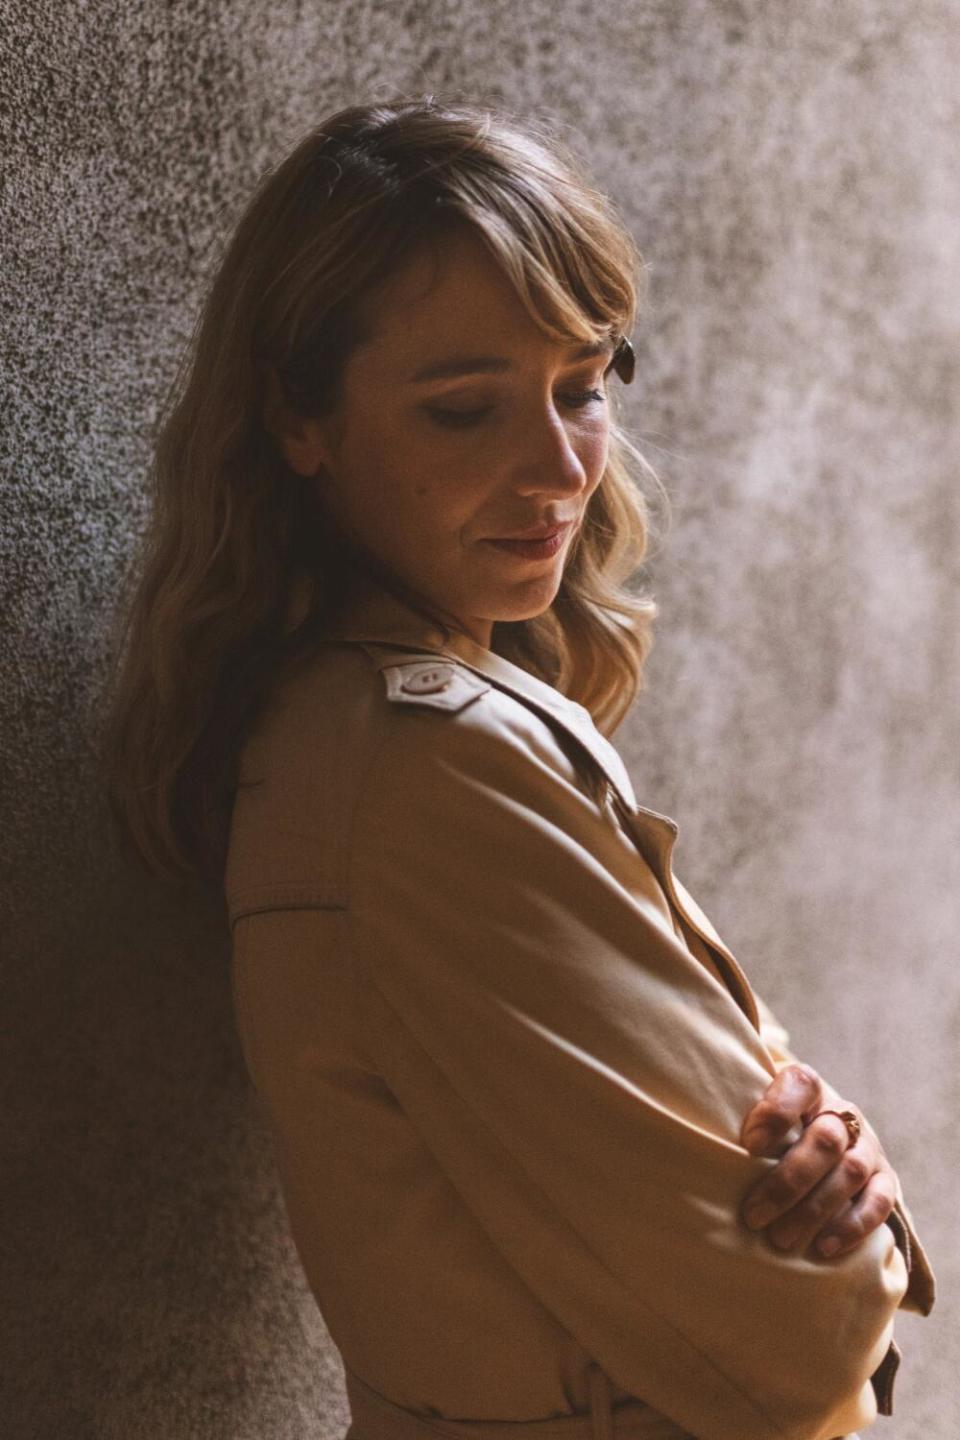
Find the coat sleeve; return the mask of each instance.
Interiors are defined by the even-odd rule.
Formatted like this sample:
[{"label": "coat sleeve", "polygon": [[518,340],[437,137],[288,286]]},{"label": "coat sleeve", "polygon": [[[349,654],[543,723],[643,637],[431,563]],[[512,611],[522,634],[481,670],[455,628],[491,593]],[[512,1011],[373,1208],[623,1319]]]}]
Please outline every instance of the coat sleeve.
[{"label": "coat sleeve", "polygon": [[646,896],[610,864],[610,823],[515,720],[461,724],[423,711],[382,748],[357,809],[352,844],[349,910],[353,955],[366,1006],[367,1042],[391,1088],[465,1202],[524,1282],[619,1384],[703,1440],[831,1440],[872,1422],[878,1412],[870,1378],[890,1349],[894,1315],[908,1282],[904,1261],[886,1225],[840,1259],[781,1253],[738,1219],[741,1197],[775,1161],[750,1156],[737,1142],[742,1115],[762,1094],[777,1068],[762,1039],[725,986],[696,959]]},{"label": "coat sleeve", "polygon": [[[906,1204],[898,1175],[895,1206],[887,1221],[906,1264],[909,1276],[908,1287],[900,1303],[900,1309],[923,1315],[929,1315],[935,1302],[936,1286],[935,1278],[929,1259],[917,1234],[912,1216]],[[760,1033],[778,1071],[799,1058],[791,1050],[789,1033],[761,996],[755,994],[761,1023]]]}]

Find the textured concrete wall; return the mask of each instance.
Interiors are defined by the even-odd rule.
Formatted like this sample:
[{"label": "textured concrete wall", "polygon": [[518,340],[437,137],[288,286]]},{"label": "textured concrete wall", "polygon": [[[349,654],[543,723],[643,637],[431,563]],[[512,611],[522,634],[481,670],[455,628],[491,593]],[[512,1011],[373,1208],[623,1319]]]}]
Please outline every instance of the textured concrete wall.
[{"label": "textured concrete wall", "polygon": [[4,462],[2,716],[4,1002],[9,1016],[2,1186],[5,1301],[0,1334],[0,1430],[19,1440],[302,1440],[340,1436],[346,1419],[340,1365],[301,1279],[282,1214],[269,1147],[232,1038],[224,919],[216,906],[190,908],[114,870],[92,781],[84,720],[100,679],[104,625],[118,573],[142,518],[148,428],[193,318],[212,244],[261,170],[328,109],[395,91],[448,90],[562,118],[602,184],[618,199],[652,267],[652,300],[630,412],[675,499],[675,526],[651,568],[662,612],[646,693],[617,737],[643,801],[679,819],[677,867],[793,1032],[796,1047],[867,1111],[887,1142],[942,1282],[933,1318],[902,1317],[896,1418],[877,1427],[894,1440],[953,1440],[958,1428],[956,1125],[958,1097],[958,452],[960,356],[960,166],[957,155],[960,12],[952,0],[771,0],[765,3],[457,3],[133,4],[0,0],[2,458]]}]

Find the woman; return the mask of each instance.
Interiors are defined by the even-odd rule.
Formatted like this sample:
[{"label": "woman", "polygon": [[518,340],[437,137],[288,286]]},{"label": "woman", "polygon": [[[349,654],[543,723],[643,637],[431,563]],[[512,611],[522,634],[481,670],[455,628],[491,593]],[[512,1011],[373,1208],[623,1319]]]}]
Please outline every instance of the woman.
[{"label": "woman", "polygon": [[555,137],[492,111],[425,100],[343,110],[316,127],[260,185],[230,242],[205,305],[190,364],[157,443],[155,527],[134,598],[111,735],[111,798],[120,830],[153,870],[223,882],[232,929],[235,1009],[248,1068],[273,1126],[290,1225],[307,1276],[346,1368],[352,1440],[473,1434],[695,1436],[702,1440],[832,1440],[891,1412],[896,1309],[930,1313],[935,1286],[893,1170],[867,1120],[788,1050],[788,1038],[670,867],[675,822],[639,805],[609,738],[639,690],[656,605],[625,585],[645,555],[649,513],[636,480],[657,480],[611,415],[616,377],[629,382],[641,265],[624,226]]}]

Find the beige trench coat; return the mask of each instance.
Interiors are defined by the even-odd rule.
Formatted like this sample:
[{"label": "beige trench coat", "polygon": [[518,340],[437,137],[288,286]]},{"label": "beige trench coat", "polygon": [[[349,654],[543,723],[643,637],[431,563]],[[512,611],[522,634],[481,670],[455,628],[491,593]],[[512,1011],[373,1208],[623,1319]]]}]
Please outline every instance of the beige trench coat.
[{"label": "beige trench coat", "polygon": [[311,1288],[348,1373],[403,1418],[522,1421],[582,1414],[591,1408],[591,1369],[605,1375],[614,1407],[633,1400],[631,1435],[727,1440],[832,1440],[887,1414],[899,1352],[892,1337],[896,1309],[930,1313],[935,1281],[901,1196],[894,1215],[851,1254],[831,1261],[778,1251],[739,1220],[741,1197],[775,1161],[752,1157],[737,1143],[742,1118],[790,1056],[787,1037],[670,865],[677,824],[637,803],[624,763],[578,703],[461,634],[450,639],[397,598],[371,583],[301,673],[279,685],[243,747],[226,876],[237,1025],[248,1068],[272,1127],[292,1235]]}]

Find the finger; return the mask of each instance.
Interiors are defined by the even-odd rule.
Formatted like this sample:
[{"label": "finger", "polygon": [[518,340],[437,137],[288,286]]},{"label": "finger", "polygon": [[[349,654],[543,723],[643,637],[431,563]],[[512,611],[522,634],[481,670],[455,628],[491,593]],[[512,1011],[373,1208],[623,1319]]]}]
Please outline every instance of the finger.
[{"label": "finger", "polygon": [[806,1250],[812,1240],[829,1227],[849,1206],[879,1170],[882,1160],[878,1147],[867,1138],[843,1153],[836,1165],[795,1204],[768,1227],[768,1238],[780,1250]]},{"label": "finger", "polygon": [[819,1075],[812,1067],[797,1062],[783,1068],[773,1080],[761,1098],[746,1115],[741,1132],[741,1142],[751,1154],[763,1154],[781,1145],[792,1128],[803,1121],[804,1115],[815,1114],[821,1103],[822,1083]]},{"label": "finger", "polygon": [[[775,1167],[767,1172],[748,1194],[744,1202],[743,1213],[746,1223],[753,1229],[763,1229],[791,1209],[844,1159],[852,1176],[861,1160],[854,1152],[858,1147],[849,1148],[849,1136],[845,1125],[837,1116],[826,1114],[814,1119]],[[859,1179],[861,1186],[869,1176],[870,1170]],[[863,1150],[868,1150],[873,1141],[864,1141]]]},{"label": "finger", "polygon": [[896,1199],[896,1187],[892,1172],[881,1169],[874,1174],[849,1207],[833,1220],[826,1229],[817,1236],[816,1249],[824,1256],[838,1256],[848,1253],[885,1222],[893,1210]]}]

